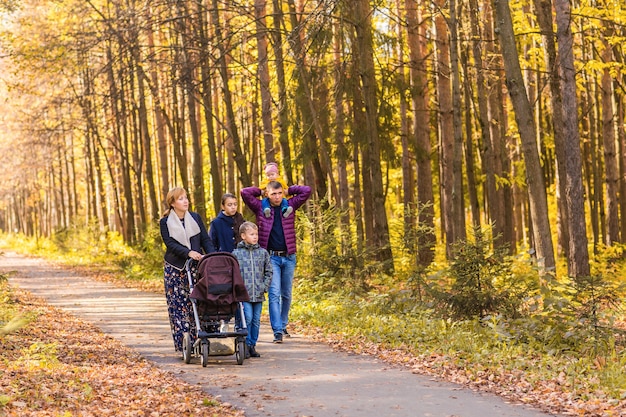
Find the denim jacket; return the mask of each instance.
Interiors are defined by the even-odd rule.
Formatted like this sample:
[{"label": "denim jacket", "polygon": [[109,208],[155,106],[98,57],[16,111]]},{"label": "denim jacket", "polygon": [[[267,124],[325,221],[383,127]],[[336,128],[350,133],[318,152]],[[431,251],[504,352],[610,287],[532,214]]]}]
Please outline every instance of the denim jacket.
[{"label": "denim jacket", "polygon": [[241,273],[250,298],[250,302],[261,302],[265,300],[265,294],[269,289],[273,273],[273,269],[270,260],[270,256],[268,252],[257,244],[251,245],[241,241],[232,253],[237,259],[239,263]]}]

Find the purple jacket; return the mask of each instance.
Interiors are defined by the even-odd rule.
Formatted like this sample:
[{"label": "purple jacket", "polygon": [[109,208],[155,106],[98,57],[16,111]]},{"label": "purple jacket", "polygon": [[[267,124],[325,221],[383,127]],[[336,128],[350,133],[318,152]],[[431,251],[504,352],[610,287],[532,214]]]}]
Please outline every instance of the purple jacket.
[{"label": "purple jacket", "polygon": [[[274,219],[274,210],[272,210],[269,218],[263,215],[261,200],[262,190],[257,187],[248,187],[241,190],[241,195],[244,202],[252,211],[255,215],[259,233],[259,244],[262,248],[267,249],[268,242]],[[296,254],[295,211],[304,204],[311,194],[311,187],[300,185],[292,185],[287,189],[287,194],[293,196],[287,200],[289,206],[293,207],[294,211],[291,215],[286,218],[281,218],[288,254]]]}]

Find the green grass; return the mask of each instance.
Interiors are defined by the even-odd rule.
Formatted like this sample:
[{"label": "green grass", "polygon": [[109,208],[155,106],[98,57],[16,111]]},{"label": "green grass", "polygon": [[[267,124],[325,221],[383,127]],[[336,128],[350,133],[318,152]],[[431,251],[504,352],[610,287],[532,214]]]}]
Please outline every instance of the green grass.
[{"label": "green grass", "polygon": [[16,331],[27,324],[33,319],[32,315],[24,315],[19,312],[8,283],[7,276],[3,274],[0,274],[0,338],[3,336]]},{"label": "green grass", "polygon": [[72,233],[66,233],[56,236],[52,239],[27,237],[23,235],[9,234],[0,234],[0,248],[9,249],[18,252],[42,257],[67,266],[87,268],[100,275],[108,275],[119,278],[145,289],[158,290],[162,289],[163,269],[163,256],[164,252],[158,230],[154,228],[147,231],[145,240],[142,246],[134,248],[124,244],[120,235],[116,233],[101,234],[90,231],[76,230]]},{"label": "green grass", "polygon": [[353,346],[374,343],[388,350],[400,350],[410,356],[424,358],[436,358],[445,357],[445,364],[438,361],[432,363],[432,367],[452,367],[462,370],[469,382],[477,381],[489,374],[504,379],[505,374],[518,375],[522,373],[525,381],[536,387],[553,384],[584,400],[602,397],[609,401],[623,400],[626,396],[626,356],[623,349],[614,345],[605,347],[601,355],[596,352],[562,351],[556,352],[537,342],[525,343],[510,334],[512,324],[503,322],[496,318],[489,321],[453,321],[440,318],[433,312],[416,306],[412,309],[404,308],[393,311],[392,304],[383,305],[378,294],[357,298],[328,295],[322,297],[295,290],[292,318],[315,327],[327,335],[339,335],[345,339],[347,345]]}]

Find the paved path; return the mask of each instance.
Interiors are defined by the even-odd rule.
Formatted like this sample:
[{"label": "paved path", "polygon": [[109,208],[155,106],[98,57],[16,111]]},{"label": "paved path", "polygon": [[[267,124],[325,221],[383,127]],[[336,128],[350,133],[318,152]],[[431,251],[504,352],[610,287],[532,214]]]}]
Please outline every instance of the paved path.
[{"label": "paved path", "polygon": [[211,357],[207,367],[203,369],[197,360],[186,366],[173,349],[164,296],[118,287],[88,278],[63,268],[52,266],[43,260],[24,257],[7,251],[0,259],[0,272],[18,271],[10,276],[10,283],[44,298],[50,303],[93,323],[104,332],[118,339],[164,369],[245,411],[246,416],[335,417],[387,416],[408,417],[544,417],[549,415],[522,406],[508,403],[494,395],[474,392],[457,385],[435,381],[430,377],[415,375],[408,370],[386,364],[373,358],[334,352],[327,346],[296,335],[281,345],[273,345],[265,323],[257,349],[263,356],[259,359],[249,359],[241,366],[236,365],[234,358]]}]

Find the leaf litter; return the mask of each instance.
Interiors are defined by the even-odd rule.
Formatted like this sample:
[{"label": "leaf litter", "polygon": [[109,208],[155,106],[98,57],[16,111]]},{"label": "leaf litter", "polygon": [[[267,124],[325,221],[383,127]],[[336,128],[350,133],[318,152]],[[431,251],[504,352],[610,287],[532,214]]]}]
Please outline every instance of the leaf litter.
[{"label": "leaf litter", "polygon": [[46,304],[43,300],[19,289],[13,289],[12,296],[22,314],[32,317],[30,322],[15,332],[0,337],[0,416],[14,417],[45,416],[122,416],[153,417],[179,415],[190,416],[242,417],[244,413],[226,404],[221,403],[197,387],[177,379],[173,374],[163,371],[117,340],[105,335],[94,326],[70,314]]}]

